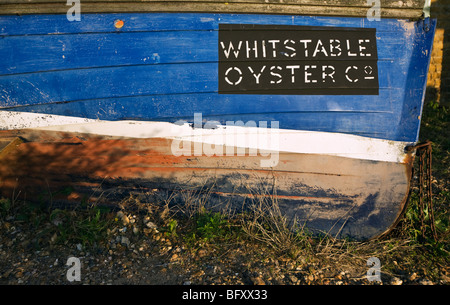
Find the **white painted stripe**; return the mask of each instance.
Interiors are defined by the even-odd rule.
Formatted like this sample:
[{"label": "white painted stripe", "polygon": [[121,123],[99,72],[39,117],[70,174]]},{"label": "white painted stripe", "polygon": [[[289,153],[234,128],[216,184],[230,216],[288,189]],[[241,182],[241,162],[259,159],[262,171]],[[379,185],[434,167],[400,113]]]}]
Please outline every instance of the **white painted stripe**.
[{"label": "white painted stripe", "polygon": [[[32,128],[43,130],[84,133],[108,136],[138,138],[165,138],[177,140],[178,142],[187,141],[199,142],[209,144],[242,147],[268,152],[273,151],[279,151],[297,153],[329,155],[368,160],[402,163],[406,155],[404,151],[405,147],[414,144],[409,142],[393,141],[339,133],[320,132],[265,128],[233,126],[219,126],[214,129],[193,128],[187,124],[181,125],[164,122],[132,121],[102,121],[60,116],[26,113],[20,119],[18,112],[7,118],[0,110],[0,124],[8,123],[0,126],[10,126],[5,129],[13,129],[22,120],[34,119],[27,124],[23,124],[24,128]],[[14,120],[11,122],[7,121],[11,116]]]}]

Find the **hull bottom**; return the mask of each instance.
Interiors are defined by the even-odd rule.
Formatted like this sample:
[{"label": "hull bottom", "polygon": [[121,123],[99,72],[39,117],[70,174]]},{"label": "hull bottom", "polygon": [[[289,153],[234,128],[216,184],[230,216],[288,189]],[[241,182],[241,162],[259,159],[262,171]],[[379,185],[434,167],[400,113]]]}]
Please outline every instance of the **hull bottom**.
[{"label": "hull bottom", "polygon": [[[87,200],[101,204],[117,204],[134,194],[147,196],[147,200],[164,200],[172,192],[179,192],[172,200],[183,202],[183,192],[189,191],[207,194],[210,207],[244,208],[256,199],[267,198],[278,204],[282,213],[291,221],[295,221],[314,234],[328,234],[341,238],[347,237],[359,240],[365,240],[379,236],[391,230],[399,219],[406,203],[408,194],[412,159],[405,163],[364,160],[337,156],[305,153],[279,152],[279,161],[274,168],[260,168],[261,161],[268,158],[260,155],[226,156],[174,156],[171,150],[172,140],[161,138],[129,138],[49,131],[18,130],[0,132],[0,138],[22,137],[23,141],[15,140],[0,153],[0,195],[4,197],[18,196],[30,200],[38,200],[50,194],[52,202],[75,203]],[[223,146],[224,151],[230,148]]]}]

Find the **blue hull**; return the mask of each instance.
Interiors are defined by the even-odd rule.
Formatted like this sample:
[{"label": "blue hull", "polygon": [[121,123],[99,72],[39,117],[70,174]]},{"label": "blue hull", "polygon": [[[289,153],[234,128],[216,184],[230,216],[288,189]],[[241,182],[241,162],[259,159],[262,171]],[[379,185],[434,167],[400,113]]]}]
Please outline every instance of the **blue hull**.
[{"label": "blue hull", "polygon": [[[315,233],[360,239],[372,238],[386,233],[395,226],[406,206],[415,151],[405,149],[417,141],[427,78],[427,74],[436,22],[429,19],[418,21],[386,19],[370,22],[365,18],[189,13],[147,13],[143,14],[82,14],[80,22],[69,22],[64,15],[0,16],[0,142],[11,143],[0,152],[0,194],[9,198],[19,193],[28,198],[40,198],[43,189],[51,191],[51,201],[55,202],[58,193],[64,203],[101,193],[107,202],[93,200],[97,203],[119,202],[137,190],[155,195],[153,203],[163,195],[179,190],[209,191],[208,202],[213,206],[224,203],[242,207],[252,199],[276,198],[282,212]],[[254,122],[255,126],[237,124],[237,122]],[[115,27],[116,20],[124,21],[122,27]],[[72,193],[60,192],[71,186]],[[178,122],[194,122],[192,126]]]},{"label": "blue hull", "polygon": [[[335,132],[396,141],[416,142],[418,138],[420,119],[435,26],[435,20],[426,20],[429,30],[424,30],[424,21],[413,21],[384,19],[370,22],[362,18],[213,14],[177,13],[150,13],[146,14],[82,14],[80,22],[69,22],[64,15],[0,16],[0,110],[42,113],[105,120],[134,120],[174,122],[181,119],[191,121],[195,113],[201,112],[204,119],[219,121],[279,121],[282,129]],[[379,90],[377,95],[297,95],[219,94],[218,81],[218,47],[219,24],[297,25],[302,26],[357,28],[375,28],[377,41]],[[124,26],[118,30],[114,26],[114,20],[124,20]]]}]

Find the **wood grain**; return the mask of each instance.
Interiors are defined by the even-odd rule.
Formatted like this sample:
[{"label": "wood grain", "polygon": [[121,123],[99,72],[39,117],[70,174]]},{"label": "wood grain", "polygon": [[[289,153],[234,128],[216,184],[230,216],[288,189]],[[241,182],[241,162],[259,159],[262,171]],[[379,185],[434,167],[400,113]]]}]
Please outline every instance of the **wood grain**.
[{"label": "wood grain", "polygon": [[[255,13],[301,15],[336,16],[344,16],[365,17],[372,6],[367,4],[365,0],[352,1],[348,0],[314,1],[310,0],[282,0],[278,1],[268,0],[231,0],[226,2],[217,0],[199,0],[189,1],[175,0],[167,1],[145,0],[138,1],[110,0],[83,0],[81,6],[82,13],[154,12],[203,12],[226,13]],[[3,0],[0,9],[1,14],[65,14],[69,7],[64,0]],[[423,0],[414,1],[381,1],[381,16],[385,18],[402,18],[417,19],[422,16]]]},{"label": "wood grain", "polygon": [[[82,198],[97,204],[120,204],[133,193],[147,194],[157,192],[153,198],[161,200],[165,192],[174,194],[173,201],[184,200],[177,192],[209,192],[206,208],[226,208],[239,209],[252,203],[252,198],[276,198],[282,212],[291,222],[295,219],[314,233],[328,232],[334,236],[355,238],[362,240],[375,237],[390,230],[398,219],[406,203],[412,164],[370,161],[332,156],[285,153],[280,153],[280,162],[272,169],[261,169],[258,165],[263,156],[237,156],[209,157],[204,155],[193,157],[182,156],[176,157],[171,153],[171,140],[159,138],[140,139],[118,138],[104,138],[85,134],[23,131],[19,135],[27,141],[18,145],[7,154],[0,155],[0,192],[6,198],[10,198],[14,192],[28,200],[51,197],[52,203],[80,202]],[[0,133],[0,137],[13,135],[6,133]]]}]

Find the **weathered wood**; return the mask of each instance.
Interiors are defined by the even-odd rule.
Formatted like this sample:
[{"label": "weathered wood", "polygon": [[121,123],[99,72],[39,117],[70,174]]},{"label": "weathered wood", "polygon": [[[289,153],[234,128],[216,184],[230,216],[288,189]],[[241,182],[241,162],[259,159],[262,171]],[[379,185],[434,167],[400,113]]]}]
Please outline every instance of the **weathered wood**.
[{"label": "weathered wood", "polygon": [[[276,4],[290,4],[301,5],[324,6],[358,7],[371,7],[374,5],[366,0],[327,0],[323,1],[313,0],[230,0],[226,1],[222,0],[171,0],[165,2],[191,2],[230,3],[253,3]],[[415,0],[403,1],[381,0],[381,8],[423,8],[425,0]],[[67,2],[60,0],[2,0],[1,3],[13,3],[17,4],[22,3],[50,3]],[[162,0],[83,0],[82,3],[97,2],[105,2],[109,3],[120,2],[159,2]]]},{"label": "weathered wood", "polygon": [[16,147],[22,143],[23,143],[23,140],[19,137],[9,137],[4,138],[0,138],[0,159],[2,156],[6,156],[9,152],[13,151]]},{"label": "weathered wood", "polygon": [[[263,169],[259,166],[262,156],[250,156],[247,151],[245,157],[235,156],[177,156],[171,153],[171,140],[159,138],[135,139],[102,137],[76,133],[38,132],[25,130],[20,133],[28,141],[18,145],[8,155],[0,156],[0,185],[1,195],[10,198],[14,191],[29,200],[37,200],[51,191],[51,201],[78,202],[83,198],[98,204],[116,204],[130,197],[130,191],[142,194],[156,191],[160,194],[192,191],[197,192],[207,191],[210,195],[207,208],[218,207],[227,207],[238,210],[250,203],[252,198],[275,198],[282,212],[290,220],[296,220],[315,233],[328,233],[334,236],[362,239],[373,238],[390,230],[399,218],[406,203],[411,171],[411,157],[404,163],[378,162],[341,157],[309,154],[280,153],[280,162],[273,169]],[[11,132],[1,132],[0,136],[11,136]]]},{"label": "weathered wood", "polygon": [[[226,2],[217,0],[196,0],[190,1],[174,0],[168,1],[146,0],[137,1],[115,0],[83,0],[81,6],[81,13],[152,12],[203,12],[226,13],[261,13],[274,14],[307,15],[338,16],[367,17],[368,10],[373,6],[362,0],[355,1],[345,0],[318,1],[306,0],[231,0]],[[69,8],[66,1],[58,0],[3,0],[0,6],[0,14],[41,14],[45,13],[56,14],[65,14]],[[401,18],[416,19],[421,17],[424,0],[414,1],[381,1],[381,17],[388,18]]]}]

